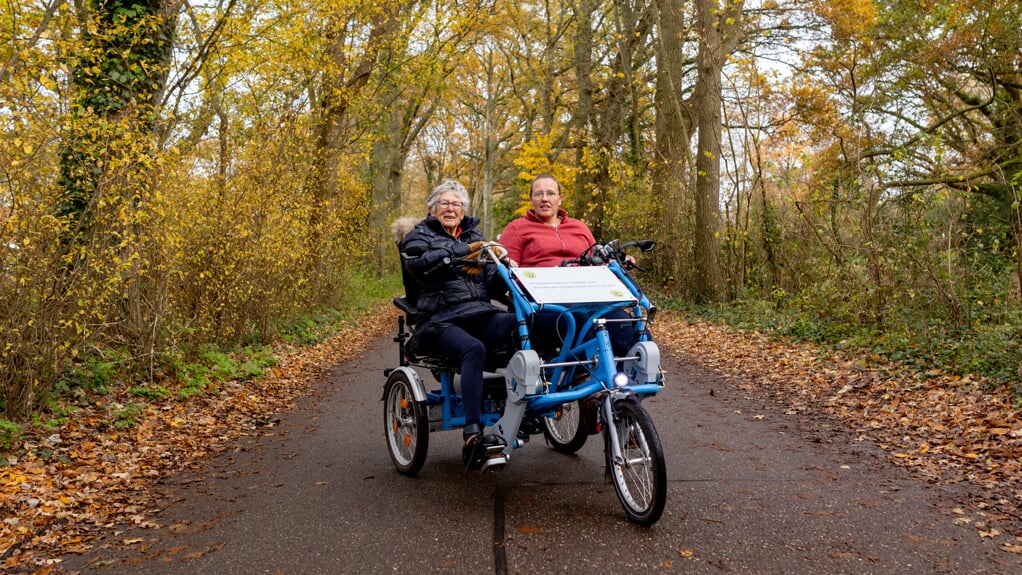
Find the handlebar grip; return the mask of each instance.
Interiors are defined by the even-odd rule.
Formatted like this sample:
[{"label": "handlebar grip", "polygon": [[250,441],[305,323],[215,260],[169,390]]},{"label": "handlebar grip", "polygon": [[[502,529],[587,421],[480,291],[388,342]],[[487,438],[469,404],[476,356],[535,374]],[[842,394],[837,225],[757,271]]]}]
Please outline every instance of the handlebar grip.
[{"label": "handlebar grip", "polygon": [[423,276],[428,276],[430,275],[442,267],[449,266],[453,261],[450,256],[445,256],[434,266],[423,273]]}]

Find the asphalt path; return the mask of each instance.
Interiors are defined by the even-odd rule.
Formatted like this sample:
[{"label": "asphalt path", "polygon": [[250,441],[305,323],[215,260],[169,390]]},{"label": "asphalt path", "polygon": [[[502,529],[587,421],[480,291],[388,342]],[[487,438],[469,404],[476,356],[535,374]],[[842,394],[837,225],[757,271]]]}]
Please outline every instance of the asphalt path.
[{"label": "asphalt path", "polygon": [[64,557],[59,569],[64,573],[211,574],[473,573],[478,574],[611,573],[919,574],[1022,573],[1017,556],[1001,552],[972,526],[955,521],[958,492],[914,480],[869,443],[861,442],[825,419],[793,414],[754,391],[742,391],[686,358],[664,353],[667,388],[646,403],[664,444],[669,484],[666,512],[653,528],[628,523],[611,485],[605,482],[601,439],[594,435],[577,455],[567,457],[548,448],[540,435],[514,453],[507,469],[496,473],[466,473],[461,466],[461,432],[432,433],[426,465],[416,479],[395,472],[385,446],[381,400],[384,368],[395,364],[395,344],[385,335],[357,360],[338,365],[295,410],[280,415],[280,422],[210,460],[207,472],[165,477],[158,487],[166,506],[156,519],[161,529],[109,529],[89,554]]}]

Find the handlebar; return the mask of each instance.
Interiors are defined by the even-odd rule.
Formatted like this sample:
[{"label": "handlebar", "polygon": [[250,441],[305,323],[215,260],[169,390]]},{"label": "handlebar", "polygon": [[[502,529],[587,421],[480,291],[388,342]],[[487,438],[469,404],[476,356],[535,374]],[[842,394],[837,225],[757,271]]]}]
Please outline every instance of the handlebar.
[{"label": "handlebar", "polygon": [[480,252],[478,263],[482,264],[486,259],[490,259],[493,263],[498,264],[506,261],[508,254],[508,250],[503,246],[496,242],[491,241],[484,244]]},{"label": "handlebar", "polygon": [[496,263],[500,263],[507,255],[507,250],[502,246],[495,242],[486,242],[479,250],[478,256],[468,256],[458,257],[446,256],[439,260],[431,267],[422,274],[427,277],[437,271],[448,267],[477,266],[481,266],[488,262],[485,260],[489,259]]},{"label": "handlebar", "polygon": [[423,276],[429,276],[439,270],[451,265],[454,261],[451,257],[447,256],[438,261],[431,267],[424,272],[423,271]]},{"label": "handlebar", "polygon": [[637,269],[644,271],[634,263],[634,259],[629,259],[625,249],[632,247],[637,247],[643,252],[651,251],[657,243],[652,240],[629,240],[619,244],[620,240],[616,239],[605,243],[595,243],[584,251],[579,257],[569,260],[564,260],[560,266],[570,266],[574,265],[585,266],[595,266],[608,264],[612,261],[617,261],[625,270]]}]

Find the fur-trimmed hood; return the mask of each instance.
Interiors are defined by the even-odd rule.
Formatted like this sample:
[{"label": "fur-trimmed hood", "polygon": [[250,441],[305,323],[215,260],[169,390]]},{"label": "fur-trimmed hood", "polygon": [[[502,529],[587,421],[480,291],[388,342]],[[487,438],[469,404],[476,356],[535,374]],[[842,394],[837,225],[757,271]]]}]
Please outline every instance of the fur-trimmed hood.
[{"label": "fur-trimmed hood", "polygon": [[421,218],[410,216],[406,216],[397,219],[391,224],[390,228],[395,244],[400,244],[406,235],[414,229],[417,224],[421,221]]}]

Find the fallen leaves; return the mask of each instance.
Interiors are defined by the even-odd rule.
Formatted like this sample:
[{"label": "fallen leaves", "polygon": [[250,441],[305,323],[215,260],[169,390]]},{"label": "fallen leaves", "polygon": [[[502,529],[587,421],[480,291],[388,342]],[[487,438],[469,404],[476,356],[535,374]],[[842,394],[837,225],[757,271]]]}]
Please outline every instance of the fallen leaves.
[{"label": "fallen leaves", "polygon": [[[1022,536],[1022,412],[1008,389],[995,387],[974,376],[959,376],[934,369],[920,373],[901,365],[867,362],[859,357],[825,353],[815,346],[782,341],[755,331],[735,330],[701,321],[687,321],[673,313],[661,313],[652,329],[659,344],[725,376],[737,389],[764,391],[783,406],[785,416],[800,417],[809,414],[824,414],[844,422],[859,441],[871,441],[889,453],[893,461],[910,468],[915,475],[927,481],[941,483],[967,483],[978,487],[983,495],[974,505],[975,527],[980,536],[993,539],[1005,535],[987,524],[989,517],[998,517],[1009,525],[1012,537]],[[957,521],[974,521],[960,516]]]},{"label": "fallen leaves", "polygon": [[[79,407],[66,424],[24,442],[25,455],[0,468],[0,566],[8,568],[27,564],[46,566],[59,552],[85,552],[99,531],[118,525],[153,527],[161,507],[151,490],[154,481],[180,470],[200,468],[209,455],[221,451],[242,435],[259,433],[278,422],[273,413],[288,410],[322,372],[338,362],[360,356],[368,342],[394,325],[395,311],[388,304],[350,326],[344,332],[319,346],[282,352],[282,360],[259,381],[225,383],[218,394],[145,405],[134,426],[120,431],[109,426],[111,412],[130,400],[111,396]],[[933,482],[974,484],[982,489],[985,499],[953,510],[954,522],[974,528],[980,536],[998,542],[1005,553],[1021,553],[1022,421],[1009,393],[988,390],[982,381],[934,371],[920,374],[895,366],[866,365],[857,358],[826,355],[813,346],[780,342],[754,331],[740,331],[700,322],[687,322],[671,313],[661,313],[653,330],[659,344],[724,375],[737,389],[763,389],[782,405],[786,418],[822,413],[845,422],[859,440],[874,442],[920,478]],[[692,558],[692,550],[680,549],[679,558]],[[756,413],[750,419],[762,422],[768,418]]]},{"label": "fallen leaves", "polygon": [[[156,480],[181,470],[201,468],[208,456],[220,452],[241,436],[255,434],[279,420],[272,414],[290,409],[298,398],[308,393],[310,383],[336,363],[360,356],[369,342],[394,325],[396,311],[389,303],[348,324],[338,335],[314,347],[278,350],[279,363],[260,380],[225,382],[218,393],[192,397],[189,401],[153,400],[138,409],[134,426],[119,430],[111,426],[111,414],[136,400],[113,394],[77,407],[65,424],[24,441],[19,457],[8,457],[9,465],[0,468],[0,570],[48,565],[62,552],[86,552],[97,532],[118,525],[154,528],[161,505],[151,488]],[[134,546],[143,542],[136,539],[123,542]]]}]

